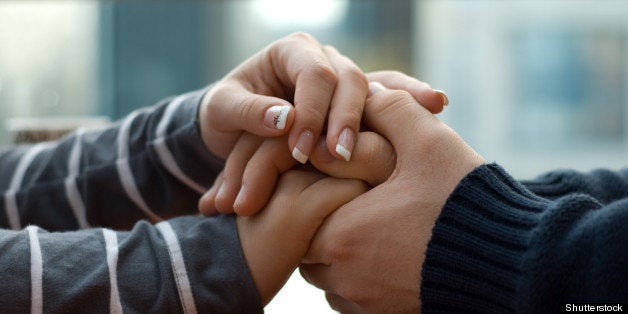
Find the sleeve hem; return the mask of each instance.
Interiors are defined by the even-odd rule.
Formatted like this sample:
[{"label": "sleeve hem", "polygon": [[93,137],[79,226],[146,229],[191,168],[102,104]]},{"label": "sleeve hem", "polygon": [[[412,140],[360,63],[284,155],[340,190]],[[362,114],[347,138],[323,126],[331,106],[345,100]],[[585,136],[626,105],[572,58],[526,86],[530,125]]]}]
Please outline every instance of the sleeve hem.
[{"label": "sleeve hem", "polygon": [[464,178],[449,197],[435,225],[427,250],[422,272],[422,280],[421,299],[424,310],[442,310],[492,312],[513,312],[518,279],[522,273],[521,262],[530,242],[531,234],[538,222],[540,213],[549,206],[549,201],[535,196],[512,178],[499,165],[491,164],[478,167]]}]

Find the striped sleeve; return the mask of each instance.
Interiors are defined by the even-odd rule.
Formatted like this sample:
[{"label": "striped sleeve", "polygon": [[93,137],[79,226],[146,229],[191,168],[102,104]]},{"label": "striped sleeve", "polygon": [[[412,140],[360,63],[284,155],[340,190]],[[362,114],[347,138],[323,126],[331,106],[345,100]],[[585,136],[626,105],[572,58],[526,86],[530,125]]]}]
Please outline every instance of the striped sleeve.
[{"label": "striped sleeve", "polygon": [[137,221],[143,219],[155,223],[165,218],[196,212],[198,198],[213,181],[224,163],[207,151],[200,137],[197,116],[198,107],[206,89],[194,92],[167,99],[153,106],[135,111],[122,120],[105,129],[87,132],[80,130],[56,142],[10,148],[0,154],[0,191],[2,198],[0,205],[0,227],[18,230],[31,224],[53,231],[71,230],[99,226],[128,230]]},{"label": "striped sleeve", "polygon": [[167,220],[171,217],[196,213],[198,197],[212,182],[224,163],[206,150],[200,137],[197,116],[198,107],[205,89],[165,100],[153,106],[136,111],[107,128],[95,131],[78,131],[54,142],[8,148],[0,153],[0,279],[0,313],[73,313],[77,312],[110,313],[164,312],[169,313],[257,313],[263,310],[241,250],[234,219],[231,215],[208,218],[188,216]]},{"label": "striped sleeve", "polygon": [[246,265],[239,243],[234,216],[221,216],[210,218],[187,216],[151,224],[139,221],[130,231],[116,232],[109,229],[95,228],[77,231],[51,232],[31,225],[20,231],[0,230],[0,273],[3,283],[0,287],[0,312],[54,313],[119,313],[156,312],[181,313],[262,313],[262,305]]}]

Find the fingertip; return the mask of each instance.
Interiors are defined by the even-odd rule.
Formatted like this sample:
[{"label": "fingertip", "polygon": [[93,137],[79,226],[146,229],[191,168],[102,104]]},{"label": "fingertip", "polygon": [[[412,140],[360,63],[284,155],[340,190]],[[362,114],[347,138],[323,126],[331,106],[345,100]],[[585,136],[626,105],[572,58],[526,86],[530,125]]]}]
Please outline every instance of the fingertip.
[{"label": "fingertip", "polygon": [[377,93],[381,91],[386,89],[381,83],[374,81],[373,82],[369,82],[368,89],[368,96],[366,97],[371,97]]},{"label": "fingertip", "polygon": [[443,111],[444,108],[449,102],[447,95],[442,90],[432,89],[430,85],[422,82],[417,83],[419,84],[413,84],[411,88],[406,89],[415,99],[418,103],[429,111],[433,114],[437,114]]},{"label": "fingertip", "polygon": [[214,206],[216,190],[215,186],[212,186],[208,191],[199,198],[198,204],[198,208],[200,213],[206,216],[212,216],[218,214],[218,212]]},{"label": "fingertip", "polygon": [[315,142],[317,138],[311,130],[306,130],[300,133],[292,149],[291,153],[293,158],[303,164],[307,162],[314,147]]},{"label": "fingertip", "polygon": [[441,110],[445,107],[449,105],[449,101],[448,97],[444,91],[437,89],[433,90],[441,97],[443,106],[442,104]]},{"label": "fingertip", "polygon": [[245,202],[243,201],[239,201],[241,202],[236,202],[234,205],[234,212],[236,215],[246,217],[251,216],[257,212]]},{"label": "fingertip", "polygon": [[278,104],[272,106],[265,111],[263,125],[271,132],[276,135],[282,135],[286,133],[291,127],[294,119],[294,113],[293,107],[289,104]]},{"label": "fingertip", "polygon": [[208,216],[212,216],[220,213],[216,207],[215,203],[216,201],[216,196],[220,187],[224,184],[224,171],[221,171],[215,179],[210,189],[205,192],[199,199],[198,204],[198,208],[200,212],[204,215]]},{"label": "fingertip", "polygon": [[215,197],[215,207],[218,212],[225,214],[230,214],[234,212],[233,205],[236,197],[237,189],[230,186],[230,185],[223,181]]},{"label": "fingertip", "polygon": [[328,147],[331,153],[335,153],[338,160],[346,161],[350,161],[354,148],[356,139],[355,134],[349,127],[345,127],[340,134],[337,139],[335,147]]},{"label": "fingertip", "polygon": [[243,185],[238,194],[234,202],[233,207],[235,213],[239,216],[250,216],[256,212],[251,204],[248,199],[247,190],[244,185]]}]

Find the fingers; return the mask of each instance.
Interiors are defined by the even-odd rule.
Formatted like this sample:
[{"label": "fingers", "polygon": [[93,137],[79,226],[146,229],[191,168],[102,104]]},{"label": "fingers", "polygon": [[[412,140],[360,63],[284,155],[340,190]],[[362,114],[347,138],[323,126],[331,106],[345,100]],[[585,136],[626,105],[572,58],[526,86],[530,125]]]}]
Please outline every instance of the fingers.
[{"label": "fingers", "polygon": [[306,163],[314,145],[321,133],[333,95],[338,78],[332,66],[321,48],[320,44],[312,37],[306,34],[300,33],[288,37],[271,46],[268,54],[274,67],[274,71],[286,85],[294,87],[294,105],[296,113],[294,124],[289,133],[289,147],[295,159],[302,163]]},{"label": "fingers", "polygon": [[[318,181],[304,191],[299,199],[299,205],[304,207],[298,211],[298,223],[305,225],[312,225],[316,222],[316,230],[321,225],[327,216],[340,207],[366,192],[370,189],[363,180],[343,179],[328,177]],[[310,240],[314,235],[314,233],[310,233]]]},{"label": "fingers", "polygon": [[444,107],[448,105],[448,99],[444,92],[432,89],[430,85],[417,79],[397,71],[377,71],[365,74],[370,82],[379,82],[387,88],[392,89],[404,90],[411,94],[420,104],[434,114],[441,112]]},{"label": "fingers", "polygon": [[224,173],[225,172],[221,171],[214,181],[214,183],[210,189],[199,199],[199,205],[198,203],[199,210],[203,215],[208,216],[213,216],[221,213],[216,209],[215,202],[216,195],[224,179]]},{"label": "fingers", "polygon": [[292,105],[287,101],[280,98],[255,94],[247,90],[240,85],[235,83],[225,82],[220,89],[210,91],[205,98],[207,103],[207,110],[203,112],[204,115],[203,119],[207,119],[215,129],[223,132],[246,131],[259,136],[268,137],[273,137],[285,134],[290,128],[293,122],[295,114]]},{"label": "fingers", "polygon": [[[286,84],[294,87],[294,104],[296,113],[294,123],[289,135],[289,148],[295,159],[302,163],[307,161],[329,115],[328,139],[331,153],[338,159],[346,159],[350,158],[353,142],[359,126],[363,104],[368,90],[365,76],[355,64],[330,47],[323,47],[313,38],[307,34],[297,33],[270,47],[268,55],[274,67],[274,72]],[[335,147],[340,143],[337,151]]]},{"label": "fingers", "polygon": [[241,187],[233,205],[234,210],[238,215],[245,216],[253,215],[261,209],[269,200],[275,188],[276,182],[279,175],[294,166],[296,162],[289,153],[286,148],[287,140],[285,136],[265,140],[263,144],[259,147],[249,159],[245,169],[241,175]]},{"label": "fingers", "polygon": [[358,67],[349,59],[341,54],[334,48],[329,45],[323,48],[338,76],[338,81],[331,104],[329,114],[326,140],[328,149],[338,160],[350,161],[355,143],[356,137],[359,130],[363,109],[368,90],[368,82],[366,77]]},{"label": "fingers", "polygon": [[225,214],[230,214],[234,212],[233,205],[240,189],[242,181],[242,177],[249,159],[253,156],[264,140],[264,139],[248,133],[243,133],[226,161],[225,167],[212,188],[199,202],[199,209],[203,212],[211,213],[219,212]]},{"label": "fingers", "polygon": [[360,179],[366,181],[372,186],[379,185],[388,179],[395,168],[396,164],[396,155],[392,146],[385,138],[378,134],[373,132],[359,132],[351,162],[336,159],[329,152],[324,139],[320,140],[315,149],[310,160],[313,166],[319,170],[331,176],[339,178],[347,178]]},{"label": "fingers", "polygon": [[[257,215],[250,217],[238,217],[237,222],[238,230],[244,255],[261,298],[265,305],[281,287],[302,259],[312,238],[326,217],[336,209],[366,191],[368,187],[362,181],[345,179],[325,178],[319,173],[310,171],[290,171],[282,175],[277,186],[277,190],[264,210]],[[268,254],[274,252],[279,254]]]}]

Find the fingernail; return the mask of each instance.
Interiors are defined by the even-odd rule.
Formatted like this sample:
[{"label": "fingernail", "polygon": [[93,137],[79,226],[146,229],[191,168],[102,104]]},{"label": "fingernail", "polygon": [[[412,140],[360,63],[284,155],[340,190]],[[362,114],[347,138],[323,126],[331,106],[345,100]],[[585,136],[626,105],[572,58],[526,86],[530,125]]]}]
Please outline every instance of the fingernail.
[{"label": "fingernail", "polygon": [[273,106],[268,109],[265,114],[264,121],[264,125],[271,128],[281,129],[280,130],[285,128],[287,117],[291,109],[291,106],[285,105],[283,106]]},{"label": "fingernail", "polygon": [[209,199],[212,194],[215,190],[215,187],[213,186],[208,190],[201,196],[200,200],[205,200]]},{"label": "fingernail", "polygon": [[244,193],[245,187],[244,185],[243,185],[238,193],[233,206],[235,211],[237,212],[238,210],[242,205],[241,205],[244,201],[245,195],[244,197],[245,191]]},{"label": "fingernail", "polygon": [[354,138],[352,130],[349,128],[345,128],[341,133],[338,139],[338,142],[335,149],[337,153],[343,157],[346,161],[350,161],[351,156],[354,144]]},{"label": "fingernail", "polygon": [[384,90],[385,88],[381,83],[377,82],[369,82],[369,90],[368,97],[370,97],[380,91]]},{"label": "fingernail", "polygon": [[308,130],[301,133],[293,150],[292,153],[293,158],[300,162],[300,163],[305,164],[307,161],[311,152],[314,140],[314,136],[312,132]]},{"label": "fingernail", "polygon": [[443,100],[444,104],[444,106],[447,106],[449,102],[447,97],[444,91],[435,89],[434,91],[439,94],[440,94]]},{"label": "fingernail", "polygon": [[223,198],[224,198],[224,194],[226,194],[227,186],[223,181],[221,184],[221,186],[219,188],[215,198],[217,200]]}]

